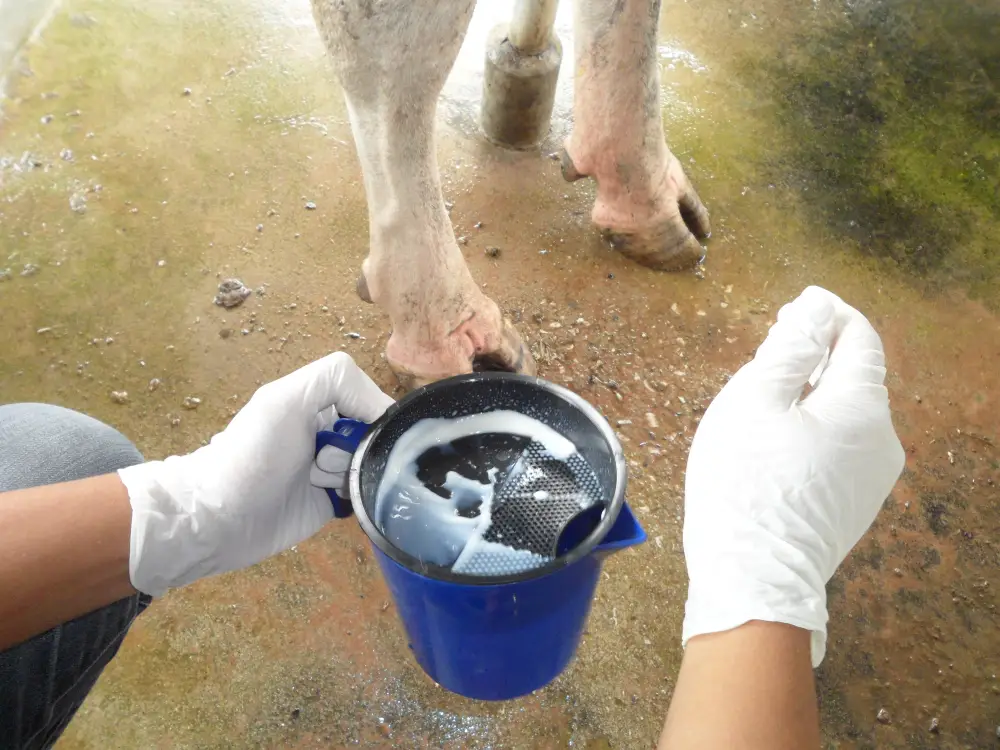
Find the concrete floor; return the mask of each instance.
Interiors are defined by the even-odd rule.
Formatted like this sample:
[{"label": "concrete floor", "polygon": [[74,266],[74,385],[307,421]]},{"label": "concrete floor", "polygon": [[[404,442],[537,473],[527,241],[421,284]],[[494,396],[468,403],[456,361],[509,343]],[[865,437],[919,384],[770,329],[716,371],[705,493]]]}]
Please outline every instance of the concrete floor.
[{"label": "concrete floor", "polygon": [[[568,130],[570,80],[563,76],[552,137],[539,153],[512,154],[484,144],[475,128],[483,36],[510,5],[481,7],[442,102],[439,152],[445,190],[474,275],[520,323],[546,377],[577,390],[614,420],[631,419],[621,430],[631,466],[630,498],[651,540],[609,561],[577,661],[553,685],[526,699],[499,705],[472,703],[435,688],[412,661],[361,531],[353,521],[333,523],[315,539],[248,571],[208,580],[165,596],[141,618],[60,744],[60,748],[652,748],[676,678],[685,581],[680,543],[682,475],[687,447],[705,405],[760,341],[778,306],[810,282],[828,286],[865,311],[884,335],[896,424],[909,454],[907,471],[879,518],[830,585],[830,652],[817,674],[827,748],[981,748],[995,746],[1000,715],[1000,632],[995,607],[1000,578],[998,407],[1000,224],[1000,59],[993,39],[1000,15],[988,0],[787,3],[780,0],[668,1],[661,30],[665,126],[669,141],[711,210],[715,229],[703,274],[664,275],[636,267],[608,250],[588,227],[593,186],[562,183],[556,163],[544,157]],[[344,108],[305,0],[66,0],[41,38],[27,49],[0,115],[0,272],[2,339],[0,399],[58,402],[101,418],[129,434],[150,458],[193,449],[221,427],[259,384],[338,347],[349,350],[388,389],[393,383],[381,358],[387,319],[355,298],[352,285],[367,245],[364,195]],[[234,274],[261,291],[232,312],[211,305],[218,279]],[[558,22],[570,58],[568,7]],[[204,399],[195,412],[180,406],[187,395]],[[110,391],[128,391],[128,404],[113,404]],[[884,707],[892,723],[875,722]]]}]

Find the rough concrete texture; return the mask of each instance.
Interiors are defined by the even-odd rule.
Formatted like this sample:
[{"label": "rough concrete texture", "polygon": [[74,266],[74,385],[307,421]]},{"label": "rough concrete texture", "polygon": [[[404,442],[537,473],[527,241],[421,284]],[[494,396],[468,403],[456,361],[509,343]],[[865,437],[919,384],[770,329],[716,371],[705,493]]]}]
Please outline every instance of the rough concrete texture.
[{"label": "rough concrete texture", "polygon": [[[751,355],[780,304],[809,283],[824,283],[861,308],[884,335],[895,420],[908,454],[907,471],[875,524],[830,584],[830,647],[818,677],[826,748],[984,748],[994,746],[1000,717],[1000,630],[995,609],[1000,567],[997,274],[1000,60],[993,35],[1000,18],[987,0],[789,3],[701,0],[667,5],[660,49],[667,138],[711,210],[715,230],[702,274],[668,275],[642,269],[613,254],[588,227],[592,186],[562,183],[558,164],[537,153],[510,153],[486,144],[475,129],[485,34],[510,8],[481,8],[442,101],[440,153],[445,194],[474,275],[516,320],[533,347],[542,375],[582,393],[620,427],[632,471],[629,497],[651,540],[609,561],[577,660],[551,687],[503,706],[468,702],[435,688],[414,665],[357,523],[339,521],[305,544],[251,570],[208,580],[162,598],[142,617],[59,746],[63,748],[651,748],[676,679],[685,581],[680,539],[683,462],[700,414],[729,374]],[[150,458],[193,449],[219,430],[259,384],[336,348],[346,348],[388,389],[392,380],[380,357],[388,322],[354,296],[353,283],[367,244],[364,194],[347,119],[305,1],[225,0],[69,0],[27,57],[32,75],[18,78],[0,124],[0,268],[12,271],[0,284],[0,392],[5,400],[46,400],[86,411],[124,430]],[[259,291],[232,311],[212,304],[218,282],[233,276]],[[546,154],[567,130],[568,77],[562,77]],[[556,22],[571,61],[568,7]],[[109,392],[129,391],[128,403],[115,404]],[[195,411],[181,407],[187,396],[203,399]]]}]

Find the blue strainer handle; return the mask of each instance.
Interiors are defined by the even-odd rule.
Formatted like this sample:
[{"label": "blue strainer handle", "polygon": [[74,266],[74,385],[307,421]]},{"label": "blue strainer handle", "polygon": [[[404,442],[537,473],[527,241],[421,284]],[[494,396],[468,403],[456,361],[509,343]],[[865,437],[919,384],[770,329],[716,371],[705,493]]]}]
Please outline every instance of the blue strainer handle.
[{"label": "blue strainer handle", "polygon": [[[330,430],[323,430],[317,433],[316,442],[316,455],[324,447],[330,445],[351,454],[355,452],[358,446],[371,427],[369,423],[347,418],[340,418],[335,422]],[[335,517],[340,518],[346,518],[352,515],[352,506],[349,498],[342,497],[335,489],[325,488],[332,504]]]}]

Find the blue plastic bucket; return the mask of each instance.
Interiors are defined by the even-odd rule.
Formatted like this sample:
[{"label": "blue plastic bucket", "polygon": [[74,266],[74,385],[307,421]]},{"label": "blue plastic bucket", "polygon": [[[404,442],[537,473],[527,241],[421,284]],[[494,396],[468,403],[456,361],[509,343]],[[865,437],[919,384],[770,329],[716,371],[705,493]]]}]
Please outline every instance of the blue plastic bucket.
[{"label": "blue plastic bucket", "polygon": [[625,504],[607,537],[594,551],[573,564],[548,575],[521,582],[493,585],[470,585],[438,580],[413,572],[375,548],[377,558],[418,663],[433,680],[458,695],[481,700],[505,700],[525,695],[550,683],[565,669],[578,647],[605,558],[610,552],[645,541],[645,534]]},{"label": "blue plastic bucket", "polygon": [[[616,550],[642,543],[647,537],[624,500],[626,477],[624,456],[612,429],[592,406],[568,390],[539,379],[502,373],[484,373],[456,377],[416,390],[389,409],[361,442],[351,464],[350,487],[352,506],[371,543],[418,663],[439,685],[465,697],[484,700],[503,700],[519,697],[547,685],[566,668],[580,641],[605,558]],[[459,574],[412,557],[389,542],[372,522],[374,499],[393,442],[417,421],[426,417],[456,416],[506,408],[533,416],[569,438],[592,467],[605,494],[604,511],[589,528],[579,530],[571,549],[544,566],[517,576],[484,577]]]}]

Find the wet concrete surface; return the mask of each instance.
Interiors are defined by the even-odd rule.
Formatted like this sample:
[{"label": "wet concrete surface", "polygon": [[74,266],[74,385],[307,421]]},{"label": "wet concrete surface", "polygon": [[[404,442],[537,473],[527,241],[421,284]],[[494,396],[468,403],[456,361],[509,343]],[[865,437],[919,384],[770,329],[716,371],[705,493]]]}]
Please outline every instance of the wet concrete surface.
[{"label": "wet concrete surface", "polygon": [[[895,422],[908,454],[907,471],[877,521],[830,584],[830,648],[818,676],[826,748],[982,748],[996,746],[1000,712],[1000,634],[995,607],[1000,578],[1000,452],[996,424],[1000,336],[997,314],[998,158],[995,5],[968,0],[935,10],[918,2],[812,3],[690,1],[667,4],[660,33],[667,140],[711,209],[715,228],[703,274],[664,275],[637,267],[612,253],[588,226],[593,187],[561,182],[557,163],[544,157],[568,130],[570,80],[561,81],[552,136],[539,153],[506,153],[486,144],[475,130],[481,39],[507,8],[480,9],[442,103],[439,154],[445,193],[473,275],[519,323],[546,377],[582,393],[619,426],[630,464],[629,500],[650,535],[648,544],[610,559],[577,660],[551,687],[501,706],[464,701],[435,687],[414,664],[360,529],[351,521],[333,523],[313,540],[247,571],[207,580],[162,598],[142,617],[59,745],[63,748],[652,748],[676,679],[685,582],[680,540],[683,463],[701,412],[729,375],[752,354],[781,303],[812,282],[834,289],[869,315],[885,341]],[[381,356],[388,320],[354,296],[354,278],[367,246],[365,199],[344,107],[305,2],[67,0],[39,41],[28,49],[0,118],[0,270],[11,269],[0,282],[0,398],[59,402],[121,428],[151,458],[194,449],[221,428],[258,385],[336,348],[348,349],[387,390],[394,386]],[[239,308],[212,305],[218,282],[233,275],[257,291]],[[568,7],[558,20],[567,60],[572,60]]]},{"label": "wet concrete surface", "polygon": [[36,29],[43,27],[47,16],[54,10],[54,0],[0,0],[0,73],[0,97],[3,91],[8,69],[20,50]]}]

